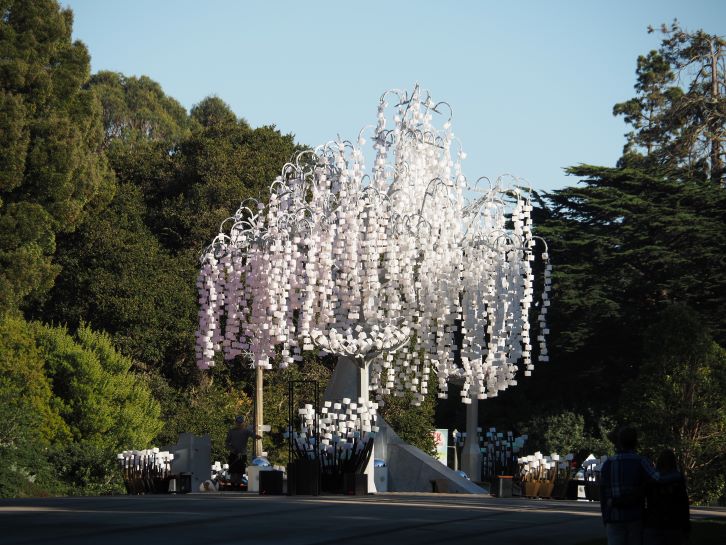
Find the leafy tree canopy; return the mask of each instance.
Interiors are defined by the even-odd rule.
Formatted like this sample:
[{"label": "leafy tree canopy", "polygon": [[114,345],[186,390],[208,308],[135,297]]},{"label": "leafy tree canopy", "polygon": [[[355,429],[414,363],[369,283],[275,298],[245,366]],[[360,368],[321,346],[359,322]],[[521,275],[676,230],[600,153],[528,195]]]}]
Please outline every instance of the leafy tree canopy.
[{"label": "leafy tree canopy", "polygon": [[114,190],[113,175],[101,150],[103,135],[101,106],[93,93],[83,87],[89,76],[90,59],[85,46],[79,42],[71,43],[72,16],[70,10],[63,10],[52,0],[7,0],[2,3],[0,26],[0,146],[4,150],[0,157],[0,312],[15,308],[31,293],[45,291],[51,287],[59,268],[52,263],[56,233],[72,231],[84,218],[88,210],[101,207],[110,200]]},{"label": "leafy tree canopy", "polygon": [[645,448],[654,458],[662,449],[675,449],[681,466],[689,477],[691,494],[701,501],[715,501],[726,489],[726,354],[726,350],[715,343],[703,325],[701,316],[686,306],[672,303],[663,308],[646,332],[644,362],[639,371],[638,378],[624,390],[621,403],[625,414],[632,421],[640,424]]},{"label": "leafy tree canopy", "polygon": [[106,125],[107,151],[118,180],[118,192],[108,208],[88,217],[75,232],[59,237],[56,261],[63,269],[53,291],[25,306],[28,316],[63,323],[75,329],[82,320],[111,334],[116,346],[126,354],[160,371],[176,385],[188,384],[193,366],[193,336],[198,308],[195,287],[199,251],[215,237],[220,224],[247,196],[262,196],[282,166],[297,149],[290,135],[284,136],[271,127],[252,129],[218,98],[210,97],[195,106],[189,116],[149,78],[127,78],[107,71],[92,77],[91,88],[102,95],[105,119],[117,120]]},{"label": "leafy tree canopy", "polygon": [[14,441],[30,433],[39,446],[47,446],[55,440],[69,437],[69,429],[60,416],[54,403],[51,383],[46,373],[45,361],[35,342],[35,338],[27,323],[23,319],[7,317],[0,322],[0,394],[3,400],[2,407],[4,414],[0,421],[0,443],[4,446],[12,445]]},{"label": "leafy tree canopy", "polygon": [[[175,251],[194,250],[195,256],[217,235],[221,223],[247,198],[256,198],[264,202],[269,198],[269,186],[279,174],[283,165],[302,149],[294,143],[293,135],[283,135],[271,125],[253,129],[243,120],[238,119],[228,106],[217,97],[208,97],[192,108],[191,116],[198,122],[190,138],[181,144],[179,159],[179,173],[172,182],[161,201],[156,203],[154,231],[160,234],[169,248]],[[161,233],[173,233],[174,237]]]},{"label": "leafy tree canopy", "polygon": [[189,117],[184,107],[174,99],[165,95],[159,84],[146,76],[136,77],[128,77],[116,72],[102,71],[91,76],[89,83],[90,87],[99,98],[103,108],[103,122],[105,134],[104,145],[111,148],[114,144],[136,145],[152,142],[162,142],[170,149],[189,135],[193,121]]},{"label": "leafy tree canopy", "polygon": [[44,326],[35,322],[33,326],[37,345],[44,359],[46,375],[51,382],[55,406],[69,428],[74,441],[92,442],[109,449],[144,448],[160,430],[159,404],[151,395],[142,378],[131,372],[132,361],[115,350],[108,335],[94,332],[84,325],[79,328],[75,338],[71,337],[65,328]]},{"label": "leafy tree canopy", "polygon": [[193,366],[194,333],[196,326],[196,294],[195,290],[196,262],[172,256],[160,244],[145,224],[146,206],[139,188],[129,183],[121,183],[112,204],[90,222],[84,223],[76,232],[61,239],[56,260],[64,269],[45,304],[37,313],[37,317],[67,324],[74,329],[86,320],[93,328],[108,331],[117,347],[121,352],[162,372],[179,384]]},{"label": "leafy tree canopy", "polygon": [[0,495],[11,495],[41,493],[99,493],[119,490],[118,472],[114,466],[116,453],[125,448],[145,448],[161,428],[159,403],[153,397],[145,379],[131,371],[131,360],[119,354],[113,347],[109,336],[95,332],[82,324],[74,338],[64,329],[7,317],[0,322],[0,400],[0,473],[3,477],[0,486]]},{"label": "leafy tree canopy", "polygon": [[726,272],[722,264],[726,243],[723,238],[726,204],[726,195],[720,187],[697,180],[678,180],[665,175],[629,168],[610,168],[582,165],[568,169],[570,173],[583,177],[582,186],[555,191],[545,199],[547,207],[538,220],[538,232],[548,240],[555,265],[553,281],[553,303],[550,324],[556,369],[546,369],[547,378],[558,382],[557,390],[571,400],[564,405],[572,408],[573,395],[584,406],[610,406],[622,381],[635,378],[643,353],[643,337],[645,326],[665,303],[681,302],[697,309],[719,342],[726,340],[726,322],[720,309],[726,304]]}]

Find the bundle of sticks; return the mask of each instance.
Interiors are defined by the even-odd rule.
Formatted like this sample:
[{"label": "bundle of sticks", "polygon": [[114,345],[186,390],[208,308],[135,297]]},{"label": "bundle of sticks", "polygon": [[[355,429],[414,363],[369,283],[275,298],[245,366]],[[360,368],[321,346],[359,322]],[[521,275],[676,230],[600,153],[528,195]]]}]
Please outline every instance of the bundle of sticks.
[{"label": "bundle of sticks", "polygon": [[[356,403],[347,397],[338,402],[325,401],[319,416],[312,405],[307,404],[297,412],[301,422],[299,431],[291,430],[284,434],[287,438],[292,433],[293,457],[299,460],[319,460],[321,473],[324,481],[338,482],[347,473],[362,474],[372,454],[375,435],[380,429],[375,425],[377,404],[359,398]],[[314,429],[316,420],[318,429]]]},{"label": "bundle of sticks", "polygon": [[483,435],[479,438],[481,447],[482,457],[482,480],[492,482],[497,476],[504,475],[517,475],[517,467],[518,455],[522,450],[527,439],[527,435],[515,436],[512,431],[502,432],[497,432],[496,428],[492,427]]},{"label": "bundle of sticks", "polygon": [[546,456],[538,451],[531,455],[519,458],[519,477],[522,483],[522,494],[526,496],[553,497],[563,497],[566,490],[566,483],[572,478],[574,469],[571,463],[575,455],[571,453],[563,456],[556,453]]},{"label": "bundle of sticks", "polygon": [[117,454],[117,461],[122,472],[127,493],[132,495],[154,493],[165,493],[169,491],[169,482],[171,478],[171,463],[174,458],[173,452],[161,451],[157,448],[141,450],[127,450]]}]

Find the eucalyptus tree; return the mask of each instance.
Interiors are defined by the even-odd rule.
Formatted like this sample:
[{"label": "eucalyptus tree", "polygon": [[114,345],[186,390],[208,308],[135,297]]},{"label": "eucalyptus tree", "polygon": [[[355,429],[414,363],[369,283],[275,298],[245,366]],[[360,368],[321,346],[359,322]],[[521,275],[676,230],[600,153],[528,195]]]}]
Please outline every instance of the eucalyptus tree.
[{"label": "eucalyptus tree", "polygon": [[622,165],[636,166],[635,160],[657,168],[682,171],[689,178],[701,177],[720,184],[724,184],[724,162],[726,131],[726,39],[722,36],[709,34],[701,30],[690,32],[682,28],[675,20],[670,26],[662,25],[660,29],[663,39],[658,49],[638,58],[637,69],[636,97],[614,106],[614,115],[624,115],[624,120],[634,128],[628,136]]}]

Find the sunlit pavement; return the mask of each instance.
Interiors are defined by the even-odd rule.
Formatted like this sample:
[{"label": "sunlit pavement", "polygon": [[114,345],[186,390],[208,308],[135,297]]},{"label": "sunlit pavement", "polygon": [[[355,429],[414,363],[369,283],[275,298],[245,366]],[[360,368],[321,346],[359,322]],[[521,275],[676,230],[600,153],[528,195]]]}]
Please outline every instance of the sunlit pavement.
[{"label": "sunlit pavement", "polygon": [[[0,500],[0,544],[125,544],[211,544],[264,543],[306,545],[341,544],[394,545],[455,543],[518,544],[578,544],[604,535],[597,503],[514,499],[442,494],[382,494],[374,496],[262,496],[244,493],[167,495]],[[726,517],[726,512],[715,510],[707,514]],[[704,516],[706,512],[693,511],[695,517]]]}]

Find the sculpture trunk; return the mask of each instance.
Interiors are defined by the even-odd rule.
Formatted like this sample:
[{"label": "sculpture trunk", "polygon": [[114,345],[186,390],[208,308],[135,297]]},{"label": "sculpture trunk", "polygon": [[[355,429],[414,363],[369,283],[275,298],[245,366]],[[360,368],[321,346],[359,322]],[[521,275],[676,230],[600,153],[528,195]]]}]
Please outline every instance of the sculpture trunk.
[{"label": "sculpture trunk", "polygon": [[[324,399],[330,401],[339,400],[346,397],[350,398],[357,402],[359,398],[365,402],[369,402],[369,364],[359,365],[357,361],[352,358],[345,356],[339,356],[334,374],[329,383],[324,395]],[[364,472],[367,476],[368,490],[369,493],[376,493],[374,474],[374,457],[370,456]]]},{"label": "sculpture trunk", "polygon": [[478,436],[478,400],[476,396],[472,396],[471,403],[467,405],[466,414],[466,433],[467,433],[462,451],[462,470],[469,476],[472,481],[477,482],[481,482],[481,454]]}]

